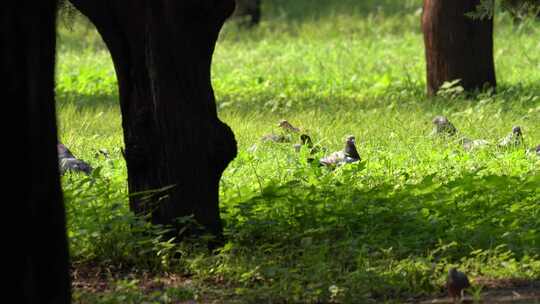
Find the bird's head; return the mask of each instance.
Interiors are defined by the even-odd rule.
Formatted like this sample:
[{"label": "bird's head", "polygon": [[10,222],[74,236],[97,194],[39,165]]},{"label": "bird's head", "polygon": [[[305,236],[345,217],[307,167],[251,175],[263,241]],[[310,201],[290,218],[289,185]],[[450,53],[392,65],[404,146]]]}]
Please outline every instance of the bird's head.
[{"label": "bird's head", "polygon": [[444,116],[437,116],[433,118],[432,123],[435,125],[440,126],[444,126],[448,124],[449,122],[449,120]]},{"label": "bird's head", "polygon": [[312,141],[309,135],[305,134],[301,134],[300,137],[301,143],[305,145],[311,145],[312,143]]},{"label": "bird's head", "polygon": [[512,129],[512,133],[516,135],[520,136],[522,135],[522,131],[520,126],[514,126]]},{"label": "bird's head", "polygon": [[355,145],[355,136],[351,135],[348,135],[346,138],[346,144],[349,145]]},{"label": "bird's head", "polygon": [[283,119],[279,121],[278,125],[279,126],[277,127],[286,128],[292,125],[286,120]]}]

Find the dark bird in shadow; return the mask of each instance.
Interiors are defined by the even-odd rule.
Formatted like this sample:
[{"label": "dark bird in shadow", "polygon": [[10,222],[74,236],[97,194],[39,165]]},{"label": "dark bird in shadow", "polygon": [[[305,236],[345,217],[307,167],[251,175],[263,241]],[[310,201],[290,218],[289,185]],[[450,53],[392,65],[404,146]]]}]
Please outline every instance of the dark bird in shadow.
[{"label": "dark bird in shadow", "polygon": [[76,158],[71,152],[65,145],[61,143],[57,143],[57,148],[60,174],[63,175],[68,171],[73,172],[82,172],[86,174],[90,174],[93,168],[87,163],[82,160]]}]

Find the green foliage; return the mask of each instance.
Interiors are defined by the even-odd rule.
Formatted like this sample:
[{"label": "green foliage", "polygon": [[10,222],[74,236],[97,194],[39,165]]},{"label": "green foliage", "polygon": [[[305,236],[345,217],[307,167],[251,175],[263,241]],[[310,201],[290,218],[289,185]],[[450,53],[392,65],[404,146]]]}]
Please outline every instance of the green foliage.
[{"label": "green foliage", "polygon": [[459,79],[452,81],[443,83],[439,89],[437,93],[438,96],[449,99],[455,99],[463,95],[464,91],[464,88],[460,85],[461,79]]},{"label": "green foliage", "polygon": [[[507,15],[496,15],[495,54],[499,86],[497,91],[467,96],[460,93],[459,82],[449,82],[434,100],[425,99],[425,68],[422,39],[418,24],[420,1],[345,1],[316,1],[316,6],[304,1],[266,1],[262,26],[246,32],[232,22],[226,24],[215,51],[212,74],[220,117],[234,129],[240,153],[227,169],[220,184],[220,204],[228,243],[213,255],[197,240],[175,245],[162,236],[167,227],[152,226],[129,212],[125,163],[120,151],[123,141],[114,68],[103,42],[84,19],[77,19],[71,30],[60,28],[57,85],[60,138],[75,154],[99,169],[90,177],[73,174],[63,177],[72,260],[74,265],[87,264],[136,272],[173,273],[189,276],[194,284],[145,293],[140,290],[140,281],[112,279],[111,289],[97,293],[76,289],[75,300],[85,303],[173,303],[202,296],[228,303],[295,302],[376,303],[438,293],[450,266],[458,266],[472,277],[540,279],[540,159],[517,147],[504,150],[494,147],[466,153],[458,143],[428,137],[434,115],[446,115],[464,135],[496,142],[516,124],[523,127],[527,147],[540,143],[540,89],[538,28],[528,24],[515,29]],[[296,154],[289,145],[259,142],[261,135],[278,132],[276,124],[282,117],[308,130],[314,141],[332,151],[341,149],[343,135],[354,133],[363,162],[330,170],[309,163],[307,148]],[[101,157],[97,149],[109,150],[110,158]]]},{"label": "green foliage", "polygon": [[158,267],[166,268],[174,254],[175,247],[170,239],[168,240],[162,237],[168,230],[157,225],[152,225],[143,218],[136,217],[129,211],[126,203],[127,197],[124,183],[109,177],[101,172],[103,168],[98,166],[90,177],[81,177],[76,174],[68,174],[64,179],[64,197],[68,222],[68,236],[70,240],[71,258],[78,262],[95,262],[114,266],[120,269],[127,267],[135,267],[152,269]]},{"label": "green foliage", "polygon": [[510,13],[515,20],[522,20],[534,18],[538,17],[540,12],[540,3],[536,0],[501,0],[497,1],[493,0],[482,0],[474,12],[470,12],[466,14],[468,16],[474,19],[479,19],[492,18],[495,11],[499,8],[503,11]]}]

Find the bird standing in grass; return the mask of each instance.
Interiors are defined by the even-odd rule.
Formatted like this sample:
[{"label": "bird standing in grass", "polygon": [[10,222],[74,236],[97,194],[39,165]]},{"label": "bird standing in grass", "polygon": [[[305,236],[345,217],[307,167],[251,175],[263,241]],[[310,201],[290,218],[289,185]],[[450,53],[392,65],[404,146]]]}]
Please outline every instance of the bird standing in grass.
[{"label": "bird standing in grass", "polygon": [[464,137],[464,138],[461,139],[461,143],[465,151],[471,151],[478,148],[486,147],[490,145],[490,142],[486,140],[482,139],[480,139],[472,140]]},{"label": "bird standing in grass", "polygon": [[522,131],[520,126],[514,126],[511,132],[499,142],[498,146],[502,148],[515,147],[519,146],[523,144],[523,136]]},{"label": "bird standing in grass", "polygon": [[533,155],[540,156],[540,145],[537,146],[529,149],[528,148],[527,153],[529,155]]},{"label": "bird standing in grass", "polygon": [[344,149],[340,151],[337,151],[327,156],[320,159],[320,164],[326,166],[333,166],[340,165],[346,163],[350,163],[357,162],[361,160],[361,158],[356,148],[355,143],[355,137],[351,135],[347,136]]},{"label": "bird standing in grass", "polygon": [[264,142],[268,142],[285,143],[289,143],[293,140],[292,139],[290,135],[276,134],[266,134],[260,139]]},{"label": "bird standing in grass", "polygon": [[293,147],[296,152],[300,152],[302,146],[306,146],[311,149],[313,148],[313,144],[312,140],[310,136],[306,134],[301,134],[300,137],[300,143],[294,144]]},{"label": "bird standing in grass", "polygon": [[[433,136],[439,136],[454,137],[459,133],[456,127],[449,121],[447,117],[443,116],[436,116],[431,122],[435,125],[431,134]],[[460,136],[456,139],[462,146],[464,150],[469,151],[480,148],[485,147],[490,145],[489,141],[482,139],[470,139],[464,136]]]},{"label": "bird standing in grass", "polygon": [[448,136],[453,136],[457,134],[457,130],[453,124],[449,121],[447,117],[443,116],[437,116],[431,121],[434,125],[433,131],[432,131],[431,135],[434,136],[439,136],[443,135]]},{"label": "bird standing in grass", "polygon": [[300,129],[294,126],[286,120],[279,120],[281,121],[278,123],[278,127],[282,130],[281,134],[268,134],[263,136],[261,140],[265,142],[270,142],[268,141],[279,143],[288,143],[292,142],[293,138],[293,134],[295,134],[300,133]]},{"label": "bird standing in grass", "polygon": [[84,172],[82,173],[90,174],[92,170],[91,166],[87,163],[79,159],[77,159],[65,145],[61,143],[57,143],[57,148],[60,174],[63,175],[68,171],[77,172]]},{"label": "bird standing in grass", "polygon": [[468,277],[464,273],[459,271],[455,268],[451,268],[448,273],[448,276],[446,285],[449,295],[449,296],[453,298],[455,304],[457,299],[461,300],[464,294],[464,289],[470,287],[470,283]]},{"label": "bird standing in grass", "polygon": [[278,126],[284,130],[284,131],[294,133],[299,133],[301,130],[299,128],[295,127],[289,122],[286,120],[280,120]]}]

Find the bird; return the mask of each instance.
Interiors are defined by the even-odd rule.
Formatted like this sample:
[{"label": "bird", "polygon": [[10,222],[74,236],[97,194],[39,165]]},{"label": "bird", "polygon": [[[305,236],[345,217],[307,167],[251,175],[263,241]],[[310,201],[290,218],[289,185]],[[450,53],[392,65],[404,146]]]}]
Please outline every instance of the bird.
[{"label": "bird", "polygon": [[281,129],[281,134],[272,134],[274,133],[268,134],[263,136],[261,140],[264,142],[288,143],[292,142],[293,138],[293,134],[300,133],[301,131],[299,128],[295,127],[289,122],[287,120],[281,119],[283,120],[280,120],[277,126]]},{"label": "bird", "polygon": [[293,147],[296,152],[300,152],[302,146],[306,146],[309,150],[310,155],[311,154],[315,154],[322,150],[325,150],[319,145],[314,145],[312,140],[310,136],[306,134],[301,134],[300,137],[300,143],[294,144]]},{"label": "bird", "polygon": [[520,126],[514,126],[511,131],[507,136],[500,140],[498,146],[502,148],[515,147],[523,144],[523,136],[522,131]]},{"label": "bird", "polygon": [[461,139],[461,141],[462,147],[467,151],[471,151],[475,149],[481,148],[490,145],[490,142],[486,140],[482,139],[478,139],[472,140],[468,138],[465,137]]},{"label": "bird", "polygon": [[93,168],[87,163],[79,159],[77,159],[65,145],[59,142],[57,145],[57,151],[58,155],[60,175],[64,175],[67,171],[76,172],[82,172],[86,174],[90,174]]},{"label": "bird", "polygon": [[291,123],[286,120],[282,119],[277,126],[283,129],[284,131],[294,133],[298,133],[301,131],[300,128],[294,127]]},{"label": "bird", "polygon": [[453,298],[454,304],[456,301],[456,299],[461,299],[464,293],[464,289],[470,287],[470,283],[468,278],[466,274],[457,270],[456,268],[451,268],[448,273],[446,285],[449,295],[449,296]]},{"label": "bird", "polygon": [[300,152],[302,146],[307,146],[308,148],[312,148],[313,146],[313,144],[310,136],[306,134],[302,134],[300,137],[300,143],[297,143],[293,145],[295,152]]},{"label": "bird", "polygon": [[528,155],[533,155],[540,156],[540,143],[538,146],[528,149],[527,152]]},{"label": "bird", "polygon": [[356,148],[355,143],[355,138],[352,134],[346,137],[345,146],[343,150],[334,152],[327,156],[320,159],[319,162],[321,165],[328,166],[340,165],[346,163],[351,163],[361,161],[361,158]]},{"label": "bird", "polygon": [[268,142],[285,143],[289,143],[292,141],[292,137],[290,135],[278,134],[266,134],[260,139],[264,142]]},{"label": "bird", "polygon": [[[431,133],[432,136],[443,136],[452,137],[457,135],[458,131],[456,127],[449,121],[447,117],[443,116],[437,116],[433,118],[432,122],[434,125],[433,131]],[[490,145],[489,141],[482,139],[470,139],[462,135],[457,138],[457,142],[461,144],[464,150],[469,151],[480,148]]]},{"label": "bird", "polygon": [[453,136],[457,134],[457,130],[453,124],[449,121],[447,117],[443,116],[437,116],[433,118],[432,123],[435,125],[431,134],[433,136]]}]

